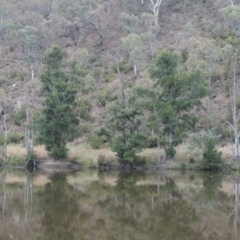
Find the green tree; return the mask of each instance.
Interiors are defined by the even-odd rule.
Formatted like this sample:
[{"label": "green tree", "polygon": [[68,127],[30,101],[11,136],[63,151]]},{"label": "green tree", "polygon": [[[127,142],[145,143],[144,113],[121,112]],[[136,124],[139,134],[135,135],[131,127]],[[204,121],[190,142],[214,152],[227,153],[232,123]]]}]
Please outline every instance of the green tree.
[{"label": "green tree", "polygon": [[208,91],[208,84],[203,78],[202,74],[199,69],[188,73],[179,71],[179,59],[178,54],[168,49],[160,52],[157,56],[155,65],[151,66],[149,71],[152,79],[154,79],[153,89],[150,93],[151,100],[149,104],[149,107],[152,113],[152,122],[154,118],[161,128],[161,133],[164,137],[164,141],[166,156],[172,159],[176,153],[176,151],[174,147],[181,143],[186,136],[186,131],[193,127],[197,121],[197,117],[193,113],[194,108],[201,106],[201,98],[207,95]]},{"label": "green tree", "polygon": [[[66,146],[68,139],[72,134],[78,124],[78,120],[74,110],[76,103],[76,95],[78,91],[76,84],[76,77],[73,73],[72,69],[68,70],[69,74],[64,72],[64,67],[66,67],[64,60],[67,56],[67,53],[57,46],[54,46],[51,50],[47,51],[44,57],[45,67],[45,71],[41,74],[42,89],[45,99],[43,103],[42,116],[40,120],[39,137],[40,142],[44,143],[47,151],[56,159],[66,158],[68,150]],[[69,65],[70,69],[73,65]]]},{"label": "green tree", "polygon": [[125,85],[125,82],[121,78],[119,71],[120,83],[119,96],[114,99],[110,104],[108,111],[108,121],[107,128],[99,132],[100,135],[103,134],[107,136],[111,141],[111,147],[113,151],[117,153],[118,158],[120,164],[130,164],[134,165],[138,164],[142,164],[136,156],[136,153],[140,152],[146,145],[146,136],[142,132],[140,127],[141,125],[141,119],[143,115],[143,109],[139,101],[138,94],[133,91],[128,92]]}]

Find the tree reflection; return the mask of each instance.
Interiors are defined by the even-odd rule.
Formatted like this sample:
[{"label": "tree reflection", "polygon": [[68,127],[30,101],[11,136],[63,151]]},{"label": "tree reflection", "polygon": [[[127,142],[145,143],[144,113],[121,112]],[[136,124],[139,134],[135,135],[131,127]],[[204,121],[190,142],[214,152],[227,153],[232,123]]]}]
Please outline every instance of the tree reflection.
[{"label": "tree reflection", "polygon": [[203,179],[203,190],[201,193],[201,194],[208,202],[218,200],[217,196],[219,193],[219,187],[220,189],[222,185],[223,175],[222,173],[215,173],[209,172],[205,172],[201,174],[201,176]]},{"label": "tree reflection", "polygon": [[153,223],[149,227],[149,232],[152,233],[152,239],[164,239],[168,240],[172,239],[187,240],[200,240],[204,238],[202,231],[195,226],[195,223],[199,222],[199,218],[195,210],[192,205],[188,204],[187,199],[184,199],[182,195],[179,191],[173,179],[169,178],[166,182],[165,185],[161,186],[161,199],[155,209],[150,214],[150,218]]},{"label": "tree reflection", "polygon": [[51,178],[51,182],[46,184],[44,190],[40,193],[41,199],[41,208],[43,215],[41,222],[44,229],[44,239],[53,240],[65,240],[74,239],[74,227],[73,225],[74,219],[78,211],[77,197],[72,186],[68,184],[66,176],[58,174],[54,174]]},{"label": "tree reflection", "polygon": [[234,186],[234,205],[229,216],[231,223],[232,221],[233,229],[233,240],[238,239],[238,228],[240,224],[239,207],[240,203],[239,202],[239,176],[235,177]]},{"label": "tree reflection", "polygon": [[[139,185],[136,183],[140,180],[144,180],[145,174],[134,172],[120,172],[119,175],[116,186],[113,187],[113,198],[105,202],[101,201],[101,206],[104,206],[105,214],[108,220],[105,224],[106,232],[108,233],[106,239],[122,239],[126,240],[131,239],[150,239],[161,239],[170,240],[174,239],[185,240],[199,240],[204,239],[202,232],[194,224],[199,221],[199,219],[194,209],[182,196],[178,190],[175,182],[171,179],[166,180],[165,184],[160,186],[157,184]],[[156,200],[155,201],[153,206],[152,199]]]},{"label": "tree reflection", "polygon": [[6,173],[4,170],[2,173],[2,207],[1,205],[2,209],[1,214],[1,219],[5,220],[4,219],[5,212],[6,198]]}]

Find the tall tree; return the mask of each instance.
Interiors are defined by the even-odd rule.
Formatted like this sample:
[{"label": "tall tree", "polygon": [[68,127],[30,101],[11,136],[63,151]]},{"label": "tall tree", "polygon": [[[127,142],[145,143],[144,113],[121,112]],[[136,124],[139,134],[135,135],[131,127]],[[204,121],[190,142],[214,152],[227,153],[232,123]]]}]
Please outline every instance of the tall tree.
[{"label": "tall tree", "polygon": [[234,157],[235,161],[238,161],[239,157],[239,131],[240,111],[238,106],[239,96],[238,90],[239,88],[239,81],[237,76],[239,71],[238,67],[239,65],[238,59],[239,57],[237,46],[233,46],[228,44],[222,48],[223,55],[226,62],[227,68],[226,73],[227,71],[227,77],[229,81],[230,106],[231,117],[231,121],[227,121],[227,122],[232,129],[234,133]]},{"label": "tall tree", "polygon": [[74,111],[76,103],[76,95],[78,91],[77,89],[75,76],[70,76],[73,74],[67,74],[64,70],[67,64],[64,61],[68,54],[56,45],[51,50],[47,51],[44,57],[45,69],[41,76],[42,87],[42,91],[45,96],[45,99],[43,103],[42,117],[40,122],[39,137],[40,142],[44,143],[47,151],[56,159],[66,158],[68,150],[66,146],[68,139],[74,130],[78,123],[78,120]]},{"label": "tall tree", "polygon": [[141,119],[143,113],[143,109],[138,102],[138,96],[133,91],[131,92],[126,89],[126,82],[122,78],[119,68],[118,61],[116,61],[117,69],[119,77],[119,81],[118,96],[116,96],[115,100],[111,102],[108,112],[109,117],[107,129],[100,131],[99,134],[103,134],[109,137],[111,141],[111,147],[113,151],[117,153],[118,159],[120,164],[142,164],[137,161],[136,153],[140,152],[145,147],[146,143],[144,134],[140,131]]},{"label": "tall tree", "polygon": [[198,70],[188,73],[180,71],[178,67],[179,63],[179,59],[178,54],[168,49],[160,52],[157,56],[155,65],[151,66],[149,71],[152,79],[154,79],[153,89],[150,95],[151,100],[149,104],[153,117],[157,121],[159,121],[159,129],[161,126],[161,133],[164,137],[164,141],[166,156],[170,158],[173,158],[176,152],[174,147],[181,143],[186,135],[187,130],[191,127],[193,127],[197,121],[197,117],[192,112],[194,108],[201,105],[201,98],[207,95],[208,89],[208,83],[204,80],[200,71]]}]

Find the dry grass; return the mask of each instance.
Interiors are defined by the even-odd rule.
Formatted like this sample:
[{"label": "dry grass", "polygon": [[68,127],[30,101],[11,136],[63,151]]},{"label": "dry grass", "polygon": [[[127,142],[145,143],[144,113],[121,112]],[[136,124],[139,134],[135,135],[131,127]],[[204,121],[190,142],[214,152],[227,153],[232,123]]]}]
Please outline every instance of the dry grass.
[{"label": "dry grass", "polygon": [[98,164],[98,159],[99,155],[104,155],[106,159],[114,161],[117,163],[117,158],[115,154],[109,148],[93,149],[87,145],[81,145],[75,146],[71,144],[68,145],[69,149],[69,157],[72,158],[76,158],[77,162],[82,163],[82,164],[87,166],[96,167]]},{"label": "dry grass", "polygon": [[[7,153],[8,157],[13,156],[11,155],[26,156],[26,149],[20,144],[15,144],[13,145],[8,145],[7,149]],[[39,158],[39,159],[43,159],[47,158],[47,151],[46,151],[44,146],[39,146],[41,145],[34,147],[34,150]]]},{"label": "dry grass", "polygon": [[[107,160],[112,161],[117,163],[117,159],[116,154],[109,149],[110,148],[93,149],[88,145],[84,144],[80,145],[68,144],[69,152],[69,157],[86,166],[96,167],[99,155],[104,155]],[[139,155],[147,158],[150,164],[157,163],[158,159],[158,152],[156,148],[152,148],[150,149],[144,149]],[[177,153],[175,159],[175,161],[179,163],[184,162],[188,162],[189,157],[186,153],[186,145],[182,144],[177,147]],[[26,156],[26,152],[25,148],[21,145],[9,145],[7,149],[8,155],[9,157],[13,155]],[[222,147],[218,147],[218,150],[222,152],[223,156],[226,161],[230,161],[232,158],[232,153],[233,145],[229,144]],[[38,157],[38,158],[42,160],[49,159],[47,152],[44,147],[39,145],[34,147],[34,150]],[[164,158],[164,151],[161,149],[160,153],[161,161],[162,162]]]}]

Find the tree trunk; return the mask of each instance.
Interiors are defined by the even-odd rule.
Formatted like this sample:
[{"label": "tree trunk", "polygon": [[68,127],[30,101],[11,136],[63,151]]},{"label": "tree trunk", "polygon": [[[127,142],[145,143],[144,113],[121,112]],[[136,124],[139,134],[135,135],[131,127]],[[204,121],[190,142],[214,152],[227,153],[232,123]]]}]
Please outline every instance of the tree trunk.
[{"label": "tree trunk", "polygon": [[5,212],[6,198],[6,173],[5,170],[2,174],[2,178],[3,192],[3,198],[2,205],[2,209],[1,216],[3,220],[4,218]]},{"label": "tree trunk", "polygon": [[155,18],[155,20],[154,23],[156,27],[158,24],[158,18],[160,6],[163,0],[157,0],[153,1],[155,0],[150,0],[150,8],[153,13],[153,14]]},{"label": "tree trunk", "polygon": [[3,118],[4,124],[3,122],[4,128],[4,139],[3,154],[3,158],[6,159],[7,157],[7,133],[6,118],[6,97],[5,95],[4,104],[4,114]]},{"label": "tree trunk", "polygon": [[238,84],[236,78],[236,71],[237,59],[237,55],[235,55],[234,58],[233,75],[233,82],[230,90],[230,94],[231,106],[233,123],[232,128],[233,126],[235,142],[234,143],[234,158],[237,162],[239,158],[239,131],[238,127],[239,123],[239,119],[237,107],[237,98],[238,98],[237,94],[238,88]]}]

